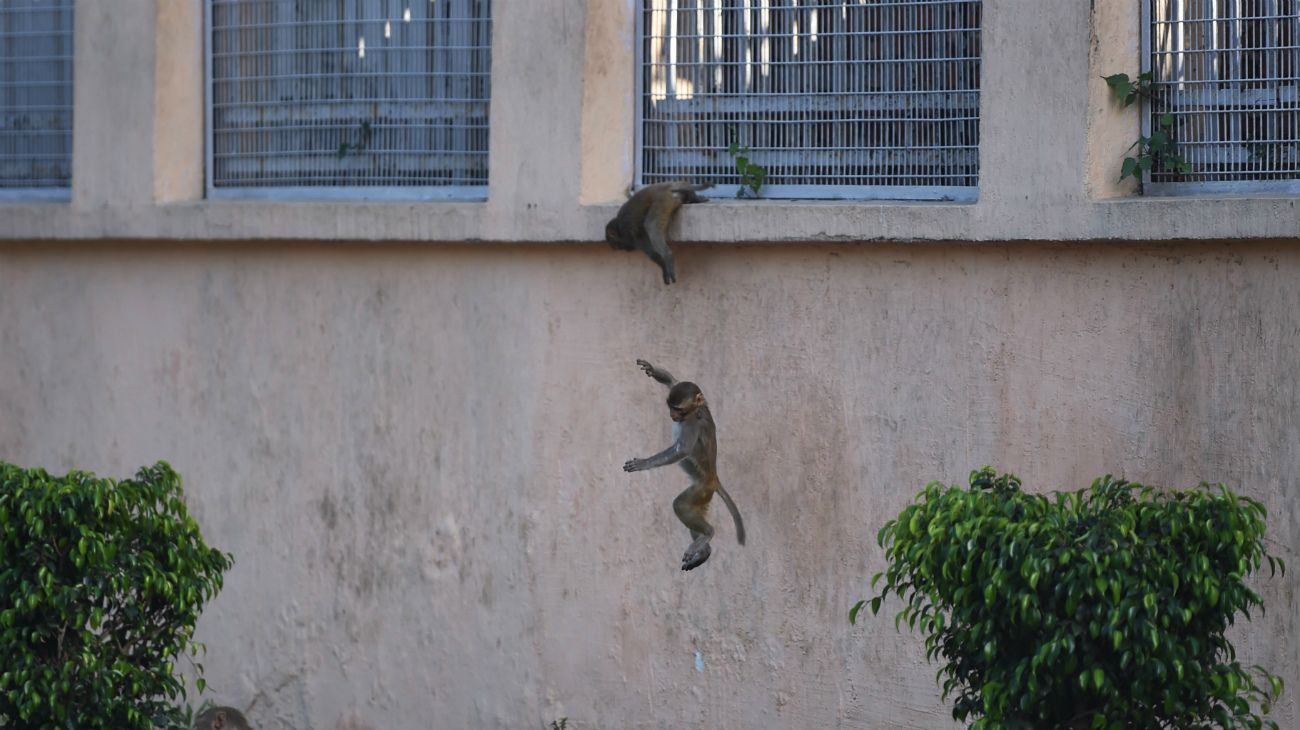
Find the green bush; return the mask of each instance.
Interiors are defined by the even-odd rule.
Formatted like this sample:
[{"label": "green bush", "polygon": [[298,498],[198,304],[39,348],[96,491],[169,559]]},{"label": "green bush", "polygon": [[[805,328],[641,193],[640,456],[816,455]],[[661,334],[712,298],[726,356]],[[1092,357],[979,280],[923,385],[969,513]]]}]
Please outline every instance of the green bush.
[{"label": "green bush", "polygon": [[[181,478],[164,462],[140,470],[133,479],[114,481],[75,471],[61,478],[0,462],[0,658],[0,727],[145,729],[176,710],[170,701],[186,692],[174,669],[174,659],[181,654],[196,655],[202,647],[191,640],[202,605],[219,591],[231,557],[205,545],[181,498]],[[203,689],[202,666],[197,665],[199,690]]]},{"label": "green bush", "polygon": [[879,595],[852,607],[851,622],[866,604],[876,613],[891,592],[906,604],[894,621],[924,631],[928,660],[943,659],[939,673],[944,697],[954,696],[953,717],[977,728],[1277,728],[1262,716],[1282,691],[1282,680],[1261,668],[1242,668],[1224,632],[1236,616],[1264,606],[1244,580],[1267,561],[1271,573],[1286,566],[1264,552],[1265,510],[1259,502],[1219,487],[1165,492],[1105,476],[1086,490],[1049,496],[1021,492],[1019,479],[986,468],[972,473],[969,490],[932,483],[877,535],[890,567],[871,581],[885,579]]}]

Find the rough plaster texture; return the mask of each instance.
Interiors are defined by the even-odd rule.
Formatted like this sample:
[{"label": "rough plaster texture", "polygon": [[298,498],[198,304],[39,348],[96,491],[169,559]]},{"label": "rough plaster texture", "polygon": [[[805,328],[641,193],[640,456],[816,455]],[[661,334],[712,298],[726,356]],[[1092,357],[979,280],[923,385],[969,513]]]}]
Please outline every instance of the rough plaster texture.
[{"label": "rough plaster texture", "polygon": [[[849,627],[845,614],[883,562],[873,535],[929,479],[957,482],[985,462],[1018,472],[1031,486],[1079,488],[1105,471],[1168,486],[1220,479],[1261,498],[1269,508],[1272,550],[1300,567],[1300,391],[1293,354],[1300,348],[1300,251],[1290,244],[1026,245],[688,246],[680,254],[681,281],[666,289],[646,260],[587,246],[165,245],[113,242],[74,246],[44,242],[0,247],[0,458],[60,470],[79,466],[118,476],[163,457],[185,474],[188,500],[211,543],[236,554],[236,565],[199,623],[213,695],[245,708],[262,729],[535,728],[566,715],[576,728],[932,728],[949,726],[918,636],[896,633],[888,617]],[[703,385],[720,427],[722,474],[746,518],[751,544],[739,548],[724,518],[712,561],[689,575],[676,568],[688,538],[669,510],[684,477],[672,469],[624,475],[622,460],[660,448],[669,438],[660,387],[636,370],[634,358],[646,356]],[[1282,728],[1300,725],[1300,616],[1296,572],[1261,585],[1268,614],[1234,630],[1244,659],[1277,669],[1292,689],[1276,711]]]},{"label": "rough plaster texture", "polygon": [[1141,116],[1132,105],[1126,109],[1116,102],[1103,77],[1118,73],[1126,73],[1133,78],[1141,71],[1141,13],[1135,13],[1133,6],[1120,2],[1093,2],[1091,6],[1089,73],[1087,81],[1087,170],[1085,178],[1089,195],[1097,199],[1112,199],[1135,195],[1137,185],[1131,177],[1119,183],[1118,150],[1127,150],[1141,134]]}]

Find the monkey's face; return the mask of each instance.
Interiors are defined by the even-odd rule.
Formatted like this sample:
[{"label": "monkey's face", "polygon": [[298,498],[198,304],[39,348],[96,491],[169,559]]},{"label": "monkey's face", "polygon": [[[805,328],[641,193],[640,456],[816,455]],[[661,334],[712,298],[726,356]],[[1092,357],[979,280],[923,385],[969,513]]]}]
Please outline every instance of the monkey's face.
[{"label": "monkey's face", "polygon": [[691,416],[705,402],[702,393],[696,393],[694,397],[680,403],[669,402],[670,418],[675,422],[682,422]]},{"label": "monkey's face", "polygon": [[625,241],[617,224],[618,219],[616,218],[607,223],[605,230],[605,241],[613,248],[619,250],[632,250],[635,248],[632,242]]}]

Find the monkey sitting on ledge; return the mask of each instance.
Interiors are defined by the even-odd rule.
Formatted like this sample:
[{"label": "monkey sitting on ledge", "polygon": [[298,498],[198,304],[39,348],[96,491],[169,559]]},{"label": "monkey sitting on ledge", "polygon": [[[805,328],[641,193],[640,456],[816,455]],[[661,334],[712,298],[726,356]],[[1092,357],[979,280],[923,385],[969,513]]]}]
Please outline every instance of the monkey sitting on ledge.
[{"label": "monkey sitting on ledge", "polygon": [[667,240],[667,230],[672,216],[683,204],[705,202],[704,198],[697,195],[698,191],[712,187],[712,183],[694,184],[683,181],[675,181],[649,185],[636,192],[619,210],[615,218],[608,222],[605,231],[605,239],[612,248],[625,251],[640,250],[661,267],[664,285],[676,281],[674,258]]},{"label": "monkey sitting on ledge", "polygon": [[691,485],[674,500],[673,507],[677,516],[690,531],[693,540],[682,558],[681,570],[691,570],[705,562],[711,554],[710,542],[715,530],[704,518],[714,492],[721,496],[735,523],[738,544],[745,545],[745,532],[743,522],[736,506],[717,477],[716,468],[717,445],[714,422],[700,388],[692,382],[678,381],[667,371],[656,367],[644,360],[636,361],[647,375],[670,388],[667,401],[673,423],[674,443],[661,452],[650,457],[629,459],[623,466],[624,471],[634,472],[677,463],[691,477]]}]

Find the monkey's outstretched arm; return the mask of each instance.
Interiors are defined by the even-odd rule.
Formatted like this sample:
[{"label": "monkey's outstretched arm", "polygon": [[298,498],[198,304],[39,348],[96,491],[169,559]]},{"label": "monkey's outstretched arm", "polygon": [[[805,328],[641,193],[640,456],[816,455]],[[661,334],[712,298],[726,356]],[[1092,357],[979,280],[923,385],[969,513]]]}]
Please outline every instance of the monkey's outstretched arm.
[{"label": "monkey's outstretched arm", "polygon": [[639,358],[636,362],[646,374],[662,384],[670,387],[678,381],[667,371],[661,368],[657,368],[647,361]]},{"label": "monkey's outstretched arm", "polygon": [[676,424],[674,429],[677,433],[677,440],[666,449],[652,456],[643,459],[639,458],[630,459],[623,466],[624,471],[631,472],[641,471],[677,463],[688,456],[694,447],[699,436],[699,428],[693,423]]}]

